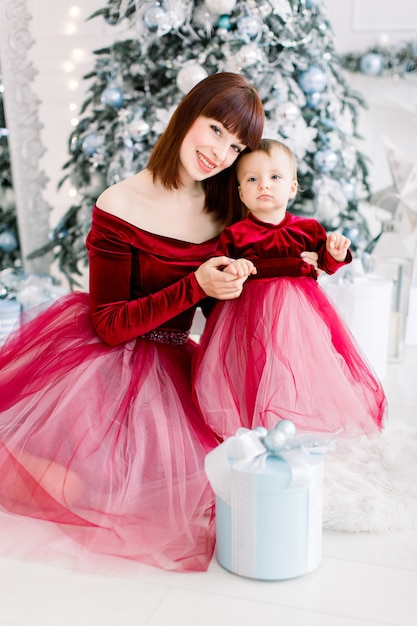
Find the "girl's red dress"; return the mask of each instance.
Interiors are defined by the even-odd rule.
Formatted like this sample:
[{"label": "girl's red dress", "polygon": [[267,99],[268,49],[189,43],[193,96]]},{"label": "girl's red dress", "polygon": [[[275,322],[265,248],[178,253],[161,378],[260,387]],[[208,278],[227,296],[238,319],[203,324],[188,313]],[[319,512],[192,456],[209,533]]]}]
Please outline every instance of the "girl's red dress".
[{"label": "girl's red dress", "polygon": [[[326,250],[326,232],[316,220],[303,218],[286,213],[284,220],[277,225],[265,223],[251,215],[223,231],[216,253],[236,258],[251,258],[258,270],[258,274],[248,279],[239,298],[217,303],[207,322],[196,359],[194,377],[194,389],[206,420],[220,437],[232,436],[239,427],[274,426],[280,418],[292,420],[299,430],[339,434],[345,437],[376,433],[381,429],[386,408],[386,400],[383,388],[335,307],[318,284],[314,268],[299,257],[303,250],[317,250],[319,257],[319,267],[332,274],[340,266]],[[352,259],[349,252],[347,262]]]},{"label": "girl's red dress", "polygon": [[[199,245],[151,234],[95,208],[87,243],[90,259],[90,293],[72,293],[62,298],[11,334],[0,352],[0,505],[5,512],[53,522],[55,544],[57,530],[64,542],[86,548],[82,554],[97,553],[123,557],[174,570],[206,570],[214,548],[213,497],[204,472],[204,457],[218,443],[193,401],[190,385],[192,359],[197,345],[187,338],[196,306],[204,296],[193,271],[214,253],[218,238]],[[43,552],[47,532],[31,553]]]}]

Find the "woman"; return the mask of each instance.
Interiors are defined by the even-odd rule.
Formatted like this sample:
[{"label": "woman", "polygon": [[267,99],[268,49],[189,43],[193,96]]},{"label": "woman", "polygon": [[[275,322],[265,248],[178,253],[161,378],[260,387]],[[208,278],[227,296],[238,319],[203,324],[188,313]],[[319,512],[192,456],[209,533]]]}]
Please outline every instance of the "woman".
[{"label": "woman", "polygon": [[61,299],[10,337],[0,355],[0,504],[11,512],[51,521],[90,552],[112,554],[175,570],[204,570],[208,566],[214,546],[213,499],[203,469],[204,457],[218,442],[191,399],[191,360],[196,346],[187,339],[196,306],[207,296],[227,300],[240,295],[245,278],[218,271],[230,261],[224,257],[213,258],[220,230],[241,216],[223,190],[236,187],[231,167],[239,153],[259,144],[264,120],[261,100],[242,76],[224,72],[204,79],[183,99],[153,151],[147,168],[129,179],[110,187],[98,199],[87,241],[90,263],[90,294],[74,293]]}]

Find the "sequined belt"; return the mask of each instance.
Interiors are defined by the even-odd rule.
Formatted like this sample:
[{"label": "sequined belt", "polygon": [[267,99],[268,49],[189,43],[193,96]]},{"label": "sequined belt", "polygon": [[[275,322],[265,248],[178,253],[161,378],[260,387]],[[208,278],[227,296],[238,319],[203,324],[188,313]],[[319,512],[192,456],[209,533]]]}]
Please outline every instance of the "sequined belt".
[{"label": "sequined belt", "polygon": [[180,332],[182,331],[171,331],[159,329],[155,329],[144,334],[140,336],[142,338],[161,343],[178,345],[182,345],[186,343],[188,339],[189,335],[188,331]]}]

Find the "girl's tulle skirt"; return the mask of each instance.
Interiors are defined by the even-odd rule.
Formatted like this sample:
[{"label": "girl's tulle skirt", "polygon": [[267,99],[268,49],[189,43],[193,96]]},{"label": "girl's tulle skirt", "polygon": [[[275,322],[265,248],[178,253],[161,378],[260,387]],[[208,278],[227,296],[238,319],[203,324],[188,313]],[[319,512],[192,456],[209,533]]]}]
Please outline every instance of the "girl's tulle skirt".
[{"label": "girl's tulle skirt", "polygon": [[106,346],[97,336],[91,324],[87,294],[74,293],[64,297],[13,332],[0,351],[0,505],[4,511],[50,522],[86,552],[119,556],[174,570],[205,570],[208,565],[214,548],[213,496],[204,472],[204,457],[218,443],[210,428],[205,425],[191,395],[191,362],[196,346],[191,342],[181,345],[169,345],[141,339],[113,347]]},{"label": "girl's tulle skirt", "polygon": [[220,437],[232,436],[239,427],[265,426],[270,430],[281,418],[293,421],[298,430],[326,433],[340,432],[339,436],[351,437],[378,432],[382,427],[386,404],[385,395],[381,385],[334,306],[315,280],[310,278],[282,278],[270,280],[248,280],[241,298],[216,304],[202,336],[194,373],[194,389],[206,420]]}]

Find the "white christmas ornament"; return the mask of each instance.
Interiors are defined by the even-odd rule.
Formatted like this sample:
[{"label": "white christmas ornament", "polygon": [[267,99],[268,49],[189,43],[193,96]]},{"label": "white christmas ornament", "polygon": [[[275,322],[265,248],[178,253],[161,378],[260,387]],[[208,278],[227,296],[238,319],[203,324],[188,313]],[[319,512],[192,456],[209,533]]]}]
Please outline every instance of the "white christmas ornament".
[{"label": "white christmas ornament", "polygon": [[205,4],[208,10],[213,13],[219,15],[227,14],[232,12],[236,4],[236,0],[205,0]]},{"label": "white christmas ornament", "polygon": [[330,149],[324,149],[315,153],[313,160],[317,168],[322,172],[327,173],[332,171],[336,166],[338,162],[338,158],[336,154]]},{"label": "white christmas ornament", "polygon": [[182,93],[187,94],[195,85],[208,76],[207,71],[201,66],[197,63],[191,63],[191,64],[184,66],[178,73],[176,82],[178,87]]},{"label": "white christmas ornament", "polygon": [[283,122],[291,123],[295,121],[298,117],[300,115],[300,111],[298,107],[293,103],[288,101],[279,105],[277,111],[280,118],[282,118]]},{"label": "white christmas ornament", "polygon": [[147,121],[142,118],[142,113],[140,112],[134,116],[132,121],[127,126],[130,136],[134,141],[138,142],[150,131],[150,127]]},{"label": "white christmas ornament", "polygon": [[191,7],[187,7],[187,3],[184,2],[184,0],[170,0],[169,4],[168,9],[169,20],[171,28],[177,29],[182,26],[187,18],[187,12],[191,12]]},{"label": "white christmas ornament", "polygon": [[249,67],[255,65],[259,62],[262,62],[264,58],[262,53],[258,46],[254,44],[249,44],[242,46],[236,56],[236,60],[239,66],[244,67],[242,68]]}]

